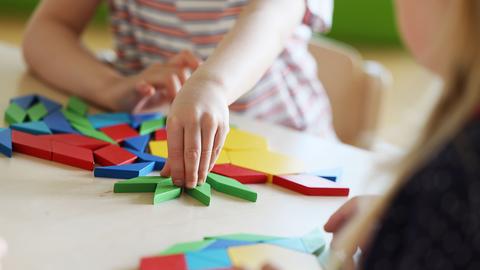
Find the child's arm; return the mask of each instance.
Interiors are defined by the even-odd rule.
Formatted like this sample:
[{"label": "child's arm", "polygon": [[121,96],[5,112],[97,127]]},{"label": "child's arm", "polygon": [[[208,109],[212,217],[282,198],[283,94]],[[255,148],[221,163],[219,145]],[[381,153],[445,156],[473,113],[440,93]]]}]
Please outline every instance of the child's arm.
[{"label": "child's arm", "polygon": [[208,171],[212,169],[214,163],[219,154],[229,128],[228,106],[253,87],[270,66],[282,50],[286,41],[291,35],[296,26],[300,24],[306,9],[305,0],[253,0],[245,8],[234,27],[225,37],[213,54],[208,59],[192,76],[186,83],[173,102],[167,125],[168,135],[169,159],[161,175],[171,175],[176,184],[194,187],[199,182],[204,182]]},{"label": "child's arm", "polygon": [[168,64],[154,64],[138,75],[126,77],[120,74],[112,68],[98,60],[91,52],[82,45],[81,38],[82,33],[102,0],[83,0],[79,1],[61,0],[43,0],[34,14],[25,33],[23,49],[25,59],[31,70],[42,79],[56,87],[82,97],[101,106],[114,110],[129,109],[143,97],[153,95],[154,89],[150,87],[142,87],[146,84],[161,87],[168,92],[166,100],[171,100],[176,93],[175,83],[183,78],[178,74],[184,73],[177,66]]}]

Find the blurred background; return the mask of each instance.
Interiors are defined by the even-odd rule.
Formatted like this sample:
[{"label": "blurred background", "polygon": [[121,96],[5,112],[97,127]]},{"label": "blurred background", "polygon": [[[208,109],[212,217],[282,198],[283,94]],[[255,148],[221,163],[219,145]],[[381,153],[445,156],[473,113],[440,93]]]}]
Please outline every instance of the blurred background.
[{"label": "blurred background", "polygon": [[[384,65],[393,75],[393,85],[382,98],[382,102],[379,135],[380,139],[390,144],[402,147],[408,146],[409,138],[405,138],[404,133],[399,131],[412,128],[419,114],[425,114],[425,109],[432,99],[426,90],[434,79],[432,75],[418,65],[404,48],[401,43],[395,21],[393,0],[335,0],[335,7],[333,29],[326,37],[351,45],[359,51],[364,59],[377,61]],[[40,0],[0,0],[0,42],[20,46],[24,29],[29,17]],[[98,11],[84,36],[84,41],[87,46],[96,51],[112,47],[110,34],[107,23],[108,9],[103,5]]]}]

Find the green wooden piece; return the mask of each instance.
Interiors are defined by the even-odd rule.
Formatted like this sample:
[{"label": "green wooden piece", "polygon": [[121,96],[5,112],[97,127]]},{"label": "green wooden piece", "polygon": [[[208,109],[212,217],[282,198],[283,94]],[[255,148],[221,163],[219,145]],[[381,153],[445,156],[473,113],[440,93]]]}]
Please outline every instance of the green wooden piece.
[{"label": "green wooden piece", "polygon": [[216,240],[220,239],[231,240],[241,241],[252,242],[263,242],[281,239],[282,237],[273,236],[259,235],[251,234],[237,233],[239,234],[234,234],[215,236],[210,236],[203,238],[206,240]]},{"label": "green wooden piece", "polygon": [[130,193],[151,192],[155,192],[158,184],[162,183],[162,187],[163,186],[173,185],[171,178],[166,178],[158,176],[143,176],[123,181],[116,182],[114,186],[114,193]]},{"label": "green wooden piece", "polygon": [[241,183],[234,179],[213,173],[209,173],[207,177],[207,183],[209,183],[213,189],[217,191],[249,201],[256,202],[257,198],[257,193]]},{"label": "green wooden piece", "polygon": [[95,129],[91,129],[75,123],[72,123],[72,126],[78,131],[82,134],[86,136],[94,138],[100,140],[108,142],[113,144],[117,144],[116,142],[104,133]]},{"label": "green wooden piece", "polygon": [[203,204],[209,207],[211,195],[211,189],[209,184],[207,183],[203,183],[205,184],[196,187],[192,189],[185,189],[186,193],[197,200]]},{"label": "green wooden piece", "polygon": [[301,239],[305,248],[307,252],[317,255],[319,255],[325,250],[326,246],[326,242],[324,238],[323,233],[320,229],[315,229],[315,230],[304,236]]},{"label": "green wooden piece", "polygon": [[153,204],[157,204],[177,198],[181,195],[182,190],[181,188],[174,185],[173,184],[171,180],[167,181],[166,181],[158,183],[156,187],[154,195]]},{"label": "green wooden piece", "polygon": [[158,119],[149,120],[142,122],[142,123],[140,127],[140,135],[145,135],[154,132],[154,131],[165,127],[166,123],[166,118],[162,118]]},{"label": "green wooden piece", "polygon": [[10,103],[5,112],[5,120],[8,124],[12,124],[21,123],[25,120],[26,116],[26,114],[25,110],[15,103]]},{"label": "green wooden piece", "polygon": [[88,110],[88,106],[84,101],[77,97],[73,96],[69,98],[67,105],[67,109],[70,111],[82,116],[85,116]]},{"label": "green wooden piece", "polygon": [[63,109],[62,112],[67,120],[69,121],[71,125],[76,124],[90,129],[94,129],[93,125],[90,122],[86,117],[82,116],[79,115],[68,110]]},{"label": "green wooden piece", "polygon": [[38,121],[48,114],[47,108],[40,102],[38,102],[38,103],[31,107],[27,110],[27,114],[29,117],[31,121]]},{"label": "green wooden piece", "polygon": [[203,240],[199,241],[191,242],[179,243],[174,245],[161,252],[160,255],[167,255],[183,253],[190,252],[199,251],[205,248],[214,242],[216,241],[214,240]]}]

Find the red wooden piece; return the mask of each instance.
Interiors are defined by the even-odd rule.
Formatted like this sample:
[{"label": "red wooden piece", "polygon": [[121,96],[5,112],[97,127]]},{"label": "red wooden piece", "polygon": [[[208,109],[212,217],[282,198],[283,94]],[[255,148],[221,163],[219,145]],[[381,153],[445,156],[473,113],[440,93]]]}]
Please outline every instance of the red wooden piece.
[{"label": "red wooden piece", "polygon": [[283,187],[306,195],[317,196],[348,196],[349,192],[349,188],[341,186],[337,183],[328,180],[314,175],[283,175],[281,176],[274,176],[272,181],[274,185],[275,184]]},{"label": "red wooden piece", "polygon": [[53,161],[80,168],[92,171],[94,168],[94,163],[93,154],[92,150],[55,141],[52,141],[52,159]]},{"label": "red wooden piece", "polygon": [[236,166],[232,164],[218,164],[213,167],[212,172],[228,177],[235,179],[240,182],[244,184],[259,184],[266,183],[268,179],[266,174],[256,171]]},{"label": "red wooden piece", "polygon": [[167,140],[167,133],[166,129],[160,129],[155,131],[155,135],[154,137],[156,141],[162,141]]},{"label": "red wooden piece", "polygon": [[103,166],[108,166],[128,164],[133,163],[137,157],[137,156],[122,148],[116,145],[111,144],[95,151],[94,152],[95,162]]},{"label": "red wooden piece", "polygon": [[184,254],[176,254],[172,255],[142,258],[140,264],[140,270],[162,270],[166,269],[173,270],[187,270],[187,265],[186,260]]},{"label": "red wooden piece", "polygon": [[120,124],[118,125],[110,126],[102,128],[99,129],[111,138],[118,143],[128,138],[139,136],[138,132],[129,125],[127,124]]},{"label": "red wooden piece", "polygon": [[33,135],[23,132],[15,130],[12,130],[12,141],[13,151],[48,160],[51,160],[52,157],[51,144],[50,140],[42,138],[41,136],[37,136]]},{"label": "red wooden piece", "polygon": [[89,149],[94,150],[98,149],[105,146],[109,145],[109,143],[104,141],[85,136],[78,134],[56,134],[52,135],[44,135],[40,136],[51,140],[54,141],[62,142],[67,144]]}]

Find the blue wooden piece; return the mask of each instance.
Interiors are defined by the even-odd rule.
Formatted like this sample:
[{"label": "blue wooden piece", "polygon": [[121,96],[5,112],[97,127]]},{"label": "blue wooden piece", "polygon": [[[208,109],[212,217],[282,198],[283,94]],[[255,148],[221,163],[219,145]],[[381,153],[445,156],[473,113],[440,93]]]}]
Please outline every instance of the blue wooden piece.
[{"label": "blue wooden piece", "polygon": [[318,176],[334,182],[338,182],[340,179],[342,175],[343,171],[341,168],[335,168],[331,169],[324,169],[320,170],[310,173],[312,175]]},{"label": "blue wooden piece", "polygon": [[136,163],[116,166],[96,167],[94,171],[94,177],[101,177],[121,179],[129,179],[141,176],[147,175],[153,170],[154,166],[154,162],[145,162],[141,163]]},{"label": "blue wooden piece", "polygon": [[24,123],[12,124],[10,127],[13,129],[17,130],[36,135],[52,134],[51,130],[48,127],[43,121],[36,121],[32,122],[28,122]]},{"label": "blue wooden piece", "polygon": [[61,104],[43,96],[39,95],[37,95],[38,101],[42,103],[45,107],[46,108],[48,113],[51,113],[58,110],[62,108],[62,106]]},{"label": "blue wooden piece", "polygon": [[88,119],[93,126],[97,129],[110,126],[122,124],[129,124],[130,122],[130,114],[126,113],[100,113],[102,114],[98,114],[90,115],[89,114]]},{"label": "blue wooden piece", "polygon": [[25,95],[27,96],[23,96],[10,99],[10,103],[15,103],[19,106],[25,110],[27,110],[36,100],[36,96],[34,95]]},{"label": "blue wooden piece", "polygon": [[124,146],[137,151],[144,152],[147,145],[150,139],[150,134],[146,134],[148,135],[139,136],[127,139],[123,143]]},{"label": "blue wooden piece", "polygon": [[133,154],[137,156],[138,160],[146,162],[155,162],[154,170],[159,170],[163,169],[164,165],[165,165],[166,159],[161,157],[142,152],[126,147],[125,149]]},{"label": "blue wooden piece", "polygon": [[226,249],[215,249],[213,250],[205,250],[193,252],[187,252],[185,255],[186,260],[188,269],[191,270],[219,269],[225,269],[233,267]]},{"label": "blue wooden piece", "polygon": [[60,110],[58,110],[46,116],[43,120],[45,123],[53,133],[79,133],[75,130],[74,130],[63,114]]},{"label": "blue wooden piece", "polygon": [[12,146],[11,129],[9,128],[0,128],[0,153],[1,153],[8,157],[12,157]]},{"label": "blue wooden piece", "polygon": [[131,115],[131,121],[130,125],[134,128],[139,128],[141,124],[145,121],[150,120],[159,119],[165,116],[163,114],[158,112],[153,112],[155,113],[151,113],[135,114]]},{"label": "blue wooden piece", "polygon": [[301,252],[308,253],[307,250],[304,245],[302,240],[298,238],[283,238],[285,239],[280,239],[264,242],[268,244],[274,245]]},{"label": "blue wooden piece", "polygon": [[231,240],[225,239],[219,239],[214,242],[206,247],[204,250],[217,249],[227,249],[231,247],[240,246],[242,246],[256,244],[248,241]]}]

